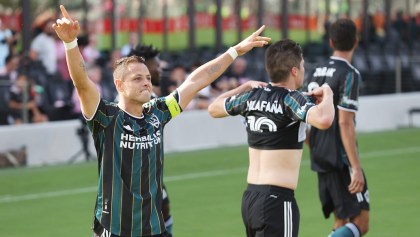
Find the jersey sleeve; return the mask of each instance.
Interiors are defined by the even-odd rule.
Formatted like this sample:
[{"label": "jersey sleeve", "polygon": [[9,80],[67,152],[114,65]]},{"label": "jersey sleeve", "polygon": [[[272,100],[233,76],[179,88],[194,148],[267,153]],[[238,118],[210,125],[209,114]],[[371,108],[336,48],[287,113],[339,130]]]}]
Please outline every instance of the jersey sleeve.
[{"label": "jersey sleeve", "polygon": [[359,83],[359,74],[353,71],[346,73],[343,83],[340,87],[339,98],[337,106],[338,108],[350,111],[357,111],[358,109]]},{"label": "jersey sleeve", "polygon": [[179,104],[179,95],[177,89],[166,97],[161,97],[151,100],[146,106],[146,107],[150,107],[154,114],[160,117],[161,121],[165,124],[177,116],[182,112],[182,110]]},{"label": "jersey sleeve", "polygon": [[295,121],[297,121],[306,122],[307,114],[310,108],[314,107],[315,106],[314,99],[311,97],[303,95],[301,92],[295,91],[291,91],[284,99],[285,110],[285,114],[290,118]]},{"label": "jersey sleeve", "polygon": [[239,115],[239,114],[243,115],[246,110],[247,106],[247,101],[250,96],[251,92],[252,91],[246,91],[248,92],[241,93],[237,95],[235,95],[231,97],[226,98],[225,103],[225,107],[227,114],[231,115],[232,116]]},{"label": "jersey sleeve", "polygon": [[110,105],[109,102],[106,101],[102,99],[100,99],[97,109],[93,117],[92,118],[87,120],[87,124],[89,129],[93,132],[97,132],[106,127],[110,124],[112,120],[115,115],[115,112],[111,112],[111,111],[115,111],[115,106]]},{"label": "jersey sleeve", "polygon": [[167,106],[172,118],[174,118],[179,115],[182,111],[182,110],[179,104],[179,96],[178,91],[175,91],[169,95],[164,98],[166,98],[165,100],[166,106]]}]

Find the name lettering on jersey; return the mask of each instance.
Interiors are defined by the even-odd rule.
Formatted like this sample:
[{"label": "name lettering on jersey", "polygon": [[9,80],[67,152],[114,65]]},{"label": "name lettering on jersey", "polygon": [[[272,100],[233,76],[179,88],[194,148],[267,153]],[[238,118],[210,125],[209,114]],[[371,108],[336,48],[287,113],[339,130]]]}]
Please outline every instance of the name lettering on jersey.
[{"label": "name lettering on jersey", "polygon": [[335,68],[331,68],[324,67],[320,68],[316,68],[316,69],[313,75],[315,77],[332,77],[333,75],[336,70]]},{"label": "name lettering on jersey", "polygon": [[279,113],[283,114],[283,111],[281,105],[277,103],[279,102],[277,100],[272,103],[271,103],[267,101],[263,101],[257,100],[259,101],[253,100],[255,101],[247,101],[248,112],[249,111],[254,111],[252,110],[263,111],[273,113]]},{"label": "name lettering on jersey", "polygon": [[160,131],[157,131],[157,132],[153,134],[149,134],[144,136],[138,137],[134,135],[130,134],[124,134],[126,133],[121,134],[121,138],[120,145],[121,148],[134,149],[148,149],[152,147],[157,144],[161,144],[161,135]]}]

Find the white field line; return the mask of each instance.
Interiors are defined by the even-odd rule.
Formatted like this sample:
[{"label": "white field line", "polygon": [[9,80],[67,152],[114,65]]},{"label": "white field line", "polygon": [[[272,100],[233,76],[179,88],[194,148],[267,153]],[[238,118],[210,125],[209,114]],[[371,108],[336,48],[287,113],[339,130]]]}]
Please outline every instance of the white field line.
[{"label": "white field line", "polygon": [[[6,195],[0,196],[0,204],[7,203],[23,201],[41,199],[45,198],[65,196],[72,195],[95,192],[97,189],[96,185],[91,187],[88,187],[75,189],[71,189],[59,191],[46,192],[21,195]],[[221,176],[238,173],[244,173],[247,171],[247,167],[233,169],[219,170],[205,172],[184,174],[185,175],[169,176],[164,178],[165,182],[170,182],[181,181],[200,178],[205,178],[210,177]],[[410,154],[419,153],[420,158],[420,147],[409,147],[409,148],[386,150],[364,153],[360,154],[361,159],[363,159],[394,156],[404,154]],[[309,161],[305,160],[302,164],[303,167],[309,165]]]}]

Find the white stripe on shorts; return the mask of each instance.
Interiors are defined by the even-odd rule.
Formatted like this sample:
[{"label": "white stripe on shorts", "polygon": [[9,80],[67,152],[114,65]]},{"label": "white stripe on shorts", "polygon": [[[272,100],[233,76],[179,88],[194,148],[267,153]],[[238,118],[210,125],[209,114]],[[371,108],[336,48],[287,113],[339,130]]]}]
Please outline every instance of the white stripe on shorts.
[{"label": "white stripe on shorts", "polygon": [[284,202],[284,237],[292,237],[293,222],[292,221],[292,213],[291,202]]}]

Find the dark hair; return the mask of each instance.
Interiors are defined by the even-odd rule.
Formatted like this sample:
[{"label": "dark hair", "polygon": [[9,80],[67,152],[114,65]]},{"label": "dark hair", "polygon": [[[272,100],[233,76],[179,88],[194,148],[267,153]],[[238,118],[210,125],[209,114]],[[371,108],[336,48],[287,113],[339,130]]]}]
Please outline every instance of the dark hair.
[{"label": "dark hair", "polygon": [[266,69],[271,80],[271,81],[275,83],[285,81],[288,77],[292,68],[295,67],[300,68],[300,64],[303,59],[302,50],[299,44],[292,40],[286,39],[277,42],[269,46],[266,51],[265,54]]},{"label": "dark hair", "polygon": [[159,50],[152,45],[147,45],[149,46],[138,44],[135,48],[131,49],[130,54],[129,52],[128,56],[132,56],[134,55],[139,57],[143,57],[146,60],[152,59],[156,57],[160,52]]},{"label": "dark hair", "polygon": [[355,24],[352,20],[342,18],[344,19],[340,19],[333,23],[330,27],[329,33],[330,39],[331,39],[333,44],[333,48],[336,50],[343,51],[350,51],[354,46],[356,42],[357,38],[356,28]]}]

